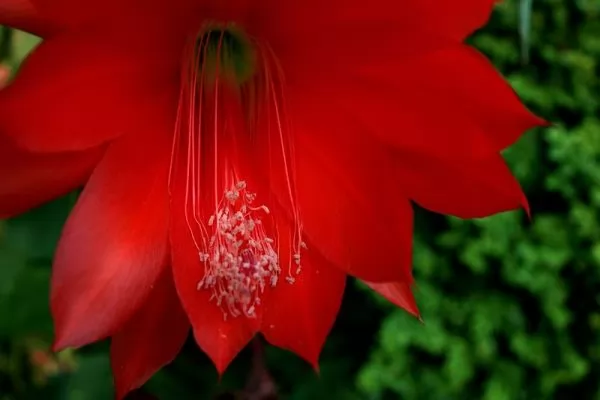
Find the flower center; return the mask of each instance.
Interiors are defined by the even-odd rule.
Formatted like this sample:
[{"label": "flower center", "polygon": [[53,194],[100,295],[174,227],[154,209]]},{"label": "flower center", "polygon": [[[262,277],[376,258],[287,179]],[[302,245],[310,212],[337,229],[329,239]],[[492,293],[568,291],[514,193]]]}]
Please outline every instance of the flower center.
[{"label": "flower center", "polygon": [[195,44],[199,63],[205,70],[205,78],[213,82],[220,76],[230,80],[237,85],[241,85],[249,80],[255,72],[256,62],[256,55],[255,50],[250,39],[239,27],[234,24],[229,24],[207,23],[203,29],[199,33]]},{"label": "flower center", "polygon": [[[198,254],[201,279],[192,283],[198,291],[209,291],[211,300],[222,309],[224,318],[242,316],[253,318],[259,312],[262,293],[280,284],[294,284],[297,275],[301,273],[301,252],[306,247],[302,239],[302,226],[297,205],[293,168],[293,151],[290,122],[285,107],[285,78],[277,60],[268,45],[252,38],[232,24],[206,24],[200,33],[190,40],[183,57],[179,104],[173,144],[171,178],[175,175],[185,177],[169,184],[185,185],[185,219]],[[275,207],[277,217],[265,203]]]}]

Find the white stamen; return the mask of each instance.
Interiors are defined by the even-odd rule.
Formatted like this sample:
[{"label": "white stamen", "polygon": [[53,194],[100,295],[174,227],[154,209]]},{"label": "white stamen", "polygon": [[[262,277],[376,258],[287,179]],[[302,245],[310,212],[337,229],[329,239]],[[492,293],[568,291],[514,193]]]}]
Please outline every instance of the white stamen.
[{"label": "white stamen", "polygon": [[[276,286],[282,271],[276,249],[276,240],[266,235],[261,217],[271,212],[265,205],[253,206],[252,202],[256,199],[256,194],[247,192],[245,181],[240,181],[225,192],[218,209],[208,220],[208,224],[214,231],[207,249],[199,252],[199,258],[205,269],[204,277],[197,285],[197,290],[212,290],[211,299],[216,300],[217,305],[222,307],[225,316],[229,315],[233,317],[244,315],[251,318],[256,316],[256,306],[260,304],[260,297],[269,283],[272,288]],[[292,256],[293,262],[297,265],[296,274],[300,271],[300,242]],[[285,278],[289,284],[295,283],[295,278],[289,274]]]}]

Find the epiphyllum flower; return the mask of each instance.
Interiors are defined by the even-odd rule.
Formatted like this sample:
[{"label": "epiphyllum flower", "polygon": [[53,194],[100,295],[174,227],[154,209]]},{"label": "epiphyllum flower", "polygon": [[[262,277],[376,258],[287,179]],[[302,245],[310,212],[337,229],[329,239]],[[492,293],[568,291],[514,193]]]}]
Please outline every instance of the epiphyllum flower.
[{"label": "epiphyllum flower", "polygon": [[119,397],[141,384],[179,352],[191,323],[196,341],[222,371],[254,334],[261,332],[270,343],[294,351],[314,365],[339,308],[347,274],[362,279],[388,299],[416,314],[411,285],[412,200],[430,210],[461,217],[480,217],[526,205],[525,199],[499,154],[529,128],[542,122],[528,112],[484,57],[461,42],[488,19],[493,0],[447,0],[297,1],[107,0],[91,3],[69,0],[4,0],[0,5],[0,21],[42,36],[46,39],[28,58],[15,81],[0,93],[0,215],[7,218],[85,184],[84,190],[66,225],[56,256],[52,284],[52,310],[56,327],[56,348],[82,345],[111,336],[112,360]]}]

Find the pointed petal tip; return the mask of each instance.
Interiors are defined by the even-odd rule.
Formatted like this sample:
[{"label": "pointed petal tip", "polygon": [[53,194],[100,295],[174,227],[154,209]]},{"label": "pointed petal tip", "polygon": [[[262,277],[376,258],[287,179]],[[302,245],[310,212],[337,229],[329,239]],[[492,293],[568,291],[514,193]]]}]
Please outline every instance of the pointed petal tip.
[{"label": "pointed petal tip", "polygon": [[213,342],[213,345],[209,345],[200,334],[198,330],[194,329],[193,331],[196,342],[204,353],[208,356],[215,368],[218,376],[218,382],[220,383],[224,375],[231,364],[245,347],[248,345],[258,332],[258,327],[250,328],[251,332],[244,329],[255,324],[245,324],[241,326],[243,331],[238,331],[234,341],[226,341],[227,337],[231,340],[234,336],[231,331],[229,335],[221,334],[219,336],[221,340],[225,339],[225,342]]},{"label": "pointed petal tip", "polygon": [[73,341],[68,338],[64,333],[64,330],[55,327],[55,334],[54,339],[51,345],[52,351],[56,353],[64,350],[68,348],[75,348],[80,347],[74,345]]},{"label": "pointed petal tip", "polygon": [[139,388],[135,387],[120,387],[116,385],[115,390],[115,394],[114,399],[117,400],[125,400],[126,397],[133,391]]},{"label": "pointed petal tip", "polygon": [[106,338],[99,338],[91,341],[83,339],[79,337],[75,337],[66,335],[59,335],[57,332],[53,342],[52,341],[51,350],[56,353],[61,352],[68,349],[72,349],[76,350],[93,343],[101,341]]},{"label": "pointed petal tip", "polygon": [[525,213],[529,222],[533,221],[532,220],[532,213],[531,208],[529,202],[525,194],[521,189],[520,194],[520,204],[521,208]]},{"label": "pointed petal tip", "polygon": [[[125,398],[133,391],[141,387],[159,370],[172,362],[180,352],[188,336],[189,330],[189,323],[186,315],[180,304],[178,297],[172,282],[171,272],[168,267],[163,272],[144,304],[128,322],[116,333],[111,336],[110,358],[117,400]],[[136,395],[131,397],[140,398],[145,397]]]},{"label": "pointed petal tip", "polygon": [[144,385],[144,383],[124,385],[122,382],[118,382],[114,381],[115,388],[114,391],[114,400],[138,399],[140,400],[145,399],[143,400],[157,399],[153,396],[138,392],[138,389],[141,389]]},{"label": "pointed petal tip", "polygon": [[65,348],[61,343],[56,340],[55,338],[50,347],[52,352],[57,353],[65,349]]},{"label": "pointed petal tip", "polygon": [[321,346],[314,354],[302,354],[294,350],[290,349],[286,349],[296,356],[298,357],[308,364],[313,370],[315,374],[319,377],[321,377],[321,370],[319,361],[322,348]]},{"label": "pointed petal tip", "polygon": [[295,351],[291,350],[290,351],[310,365],[316,375],[320,377],[321,375],[320,363],[319,362],[320,356],[323,346],[315,351],[311,352],[312,354],[307,353],[305,354],[301,354]]},{"label": "pointed petal tip", "polygon": [[[550,127],[554,125],[554,123],[543,118],[532,111],[524,105],[523,106],[525,113],[521,118],[523,122],[522,124],[525,132],[535,128],[543,128]],[[515,92],[518,98],[521,98]]]},{"label": "pointed petal tip", "polygon": [[321,377],[321,373],[320,366],[318,360],[311,364],[313,370],[317,376],[318,377],[320,378]]},{"label": "pointed petal tip", "polygon": [[412,309],[405,309],[408,313],[419,321],[421,322],[423,321],[419,310],[415,304],[415,307]]},{"label": "pointed petal tip", "polygon": [[536,127],[545,128],[554,126],[556,124],[553,122],[549,121],[534,114],[532,114],[532,120],[531,122],[532,128]]},{"label": "pointed petal tip", "polygon": [[115,383],[114,400],[124,400],[128,399],[135,400],[133,399],[142,400],[152,400],[156,399],[156,397],[137,391],[144,386],[142,384],[138,385],[123,386],[123,385],[119,386],[119,385]]},{"label": "pointed petal tip", "polygon": [[216,362],[209,356],[217,373],[217,385],[221,385],[223,381],[224,374],[226,373],[227,369],[233,360],[227,363],[222,363],[224,362],[218,363]]},{"label": "pointed petal tip", "polygon": [[248,339],[244,345],[242,345],[238,342],[227,342],[229,341],[214,342],[211,344],[194,329],[194,337],[199,347],[208,357],[214,366],[217,373],[217,380],[220,384],[224,375],[231,364],[251,339]]},{"label": "pointed petal tip", "polygon": [[529,205],[528,202],[525,202],[525,204],[523,204],[523,210],[525,211],[527,218],[528,222],[532,223],[532,213]]},{"label": "pointed petal tip", "polygon": [[59,335],[57,331],[54,340],[51,345],[51,348],[52,352],[57,353],[65,350],[70,348],[74,348],[75,349],[82,346],[80,346],[76,345],[63,335]]},{"label": "pointed petal tip", "polygon": [[211,359],[212,362],[215,367],[217,374],[217,380],[219,384],[222,382],[222,379],[225,372],[230,363],[218,363]]},{"label": "pointed petal tip", "polygon": [[65,315],[60,313],[53,309],[52,316],[54,320],[54,340],[52,344],[52,349],[56,352],[68,349],[77,349],[92,343],[98,342],[105,339],[110,336],[110,332],[97,332],[94,328],[80,322],[71,315]]},{"label": "pointed petal tip", "polygon": [[369,287],[394,305],[400,308],[420,320],[420,312],[416,303],[416,300],[413,293],[413,288],[415,285],[411,277],[409,281],[401,281],[382,283],[377,283],[362,281]]},{"label": "pointed petal tip", "polygon": [[112,331],[100,332],[96,331],[92,328],[91,331],[88,326],[84,326],[76,321],[67,321],[55,322],[59,320],[53,312],[53,316],[55,323],[54,334],[54,338],[51,347],[54,352],[59,352],[68,349],[78,349],[93,343],[103,341],[112,335]]},{"label": "pointed petal tip", "polygon": [[[394,305],[407,313],[412,317],[416,318],[417,320],[421,321],[421,314],[417,304],[416,305],[416,300],[412,294],[412,302],[406,304],[404,303],[400,304],[396,302],[392,302]],[[390,299],[387,300],[390,301]]]},{"label": "pointed petal tip", "polygon": [[411,294],[412,294],[412,302],[409,302],[409,307],[403,309],[411,315],[421,322],[423,321],[421,317],[421,313],[418,306],[416,298],[414,296],[415,290],[417,286],[416,282],[412,281],[412,282],[408,284],[409,289]]}]

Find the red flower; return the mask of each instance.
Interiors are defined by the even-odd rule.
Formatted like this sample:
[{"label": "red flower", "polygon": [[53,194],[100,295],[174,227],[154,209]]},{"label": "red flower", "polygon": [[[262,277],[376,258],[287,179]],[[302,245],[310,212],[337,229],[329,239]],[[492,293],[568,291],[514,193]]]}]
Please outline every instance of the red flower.
[{"label": "red flower", "polygon": [[191,321],[195,339],[221,372],[254,335],[260,331],[270,343],[294,351],[314,365],[339,308],[347,274],[362,279],[387,298],[417,315],[411,291],[412,201],[430,210],[461,217],[480,217],[527,205],[523,194],[499,154],[528,129],[543,122],[529,113],[484,57],[461,42],[488,19],[493,0],[371,0],[290,1],[272,0],[107,0],[91,3],[74,0],[4,0],[0,6],[0,22],[33,32],[47,39],[27,58],[14,82],[0,92],[0,216],[9,217],[85,184],[85,188],[66,225],[54,262],[51,304],[56,327],[56,348],[78,346],[109,337],[118,397],[143,384],[156,370],[173,359],[183,344]]}]

